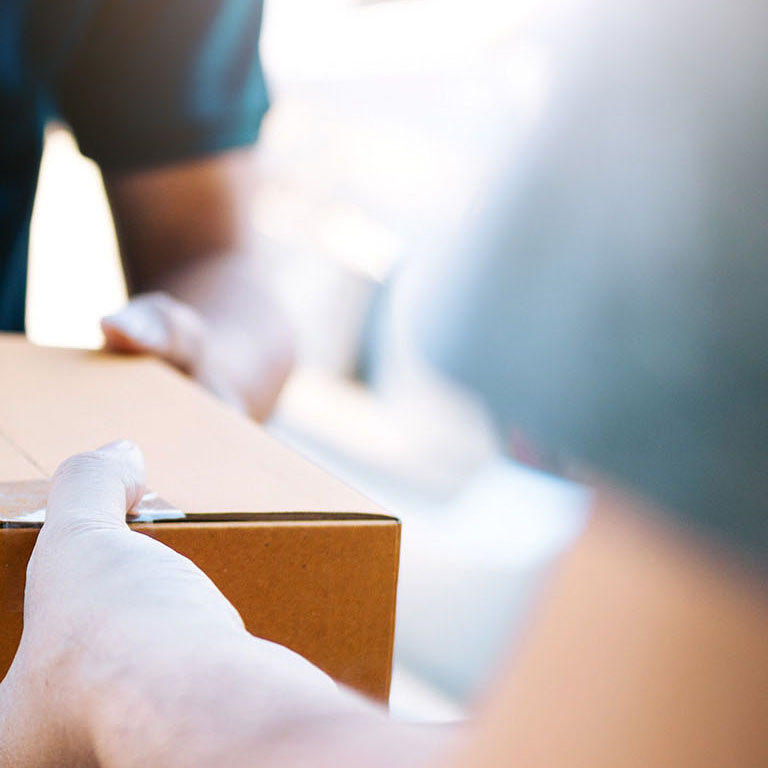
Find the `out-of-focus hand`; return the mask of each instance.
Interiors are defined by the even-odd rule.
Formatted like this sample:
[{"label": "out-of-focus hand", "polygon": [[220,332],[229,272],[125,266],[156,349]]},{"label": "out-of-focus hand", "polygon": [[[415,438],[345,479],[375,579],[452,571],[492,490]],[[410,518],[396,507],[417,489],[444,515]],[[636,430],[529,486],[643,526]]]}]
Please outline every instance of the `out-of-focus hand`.
[{"label": "out-of-focus hand", "polygon": [[290,345],[281,337],[281,329],[274,323],[259,323],[259,335],[231,324],[225,327],[213,324],[192,305],[182,302],[162,291],[137,295],[120,311],[101,320],[106,349],[117,352],[148,353],[163,359],[194,378],[220,399],[260,420],[268,416],[292,365]]},{"label": "out-of-focus hand", "polygon": [[[193,563],[151,538],[130,530],[125,521],[127,512],[143,494],[144,472],[142,456],[136,445],[123,441],[66,460],[54,475],[45,520],[27,571],[23,638],[13,665],[0,687],[0,766],[17,767],[139,765],[143,756],[171,754],[156,765],[214,765],[237,741],[224,697],[219,696],[214,707],[205,697],[224,681],[235,693],[241,677],[254,671],[267,691],[271,674],[281,681],[281,691],[290,690],[290,681],[298,679],[310,700],[314,686],[325,695],[336,696],[334,686],[321,672],[290,651],[247,634],[235,609]],[[248,738],[258,737],[262,721],[255,706],[238,724]],[[211,724],[211,733],[184,734],[184,728],[203,719]],[[222,717],[221,729],[230,728],[230,741],[210,737]],[[279,696],[274,693],[270,709],[277,710]],[[197,698],[202,715],[189,704]]]}]

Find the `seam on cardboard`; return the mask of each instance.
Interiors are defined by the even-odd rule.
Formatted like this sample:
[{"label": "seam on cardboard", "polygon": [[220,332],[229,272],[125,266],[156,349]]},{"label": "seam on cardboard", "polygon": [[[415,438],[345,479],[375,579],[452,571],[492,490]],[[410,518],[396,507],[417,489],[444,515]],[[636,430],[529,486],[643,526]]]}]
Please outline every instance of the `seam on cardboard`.
[{"label": "seam on cardboard", "polygon": [[1,428],[0,429],[0,437],[1,437],[26,460],[42,473],[43,477],[48,478],[49,476],[45,469],[39,464],[35,458],[26,451]]}]

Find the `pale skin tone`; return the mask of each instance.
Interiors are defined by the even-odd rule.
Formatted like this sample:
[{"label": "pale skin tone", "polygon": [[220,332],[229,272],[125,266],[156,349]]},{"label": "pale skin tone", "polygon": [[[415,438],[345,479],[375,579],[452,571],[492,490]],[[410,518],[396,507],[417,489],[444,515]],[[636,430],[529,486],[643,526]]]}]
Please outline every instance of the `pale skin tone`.
[{"label": "pale skin tone", "polygon": [[265,284],[256,255],[258,250],[250,224],[250,208],[254,199],[254,153],[246,148],[197,159],[186,163],[119,175],[105,174],[105,183],[114,219],[131,300],[121,311],[101,321],[107,348],[117,351],[142,352],[157,355],[193,376],[217,396],[257,419],[266,419],[291,368],[293,357],[291,337],[287,324]]},{"label": "pale skin tone", "polygon": [[660,520],[646,506],[614,492],[599,492],[589,527],[556,572],[534,612],[523,644],[511,652],[467,727],[455,730],[407,727],[389,721],[383,711],[336,687],[310,664],[286,650],[248,635],[233,608],[193,564],[158,543],[127,528],[124,514],[142,493],[143,468],[140,450],[127,442],[69,459],[55,475],[44,526],[29,567],[23,640],[13,667],[0,688],[0,763],[4,766],[229,766],[387,766],[621,768],[669,765],[679,767],[768,765],[768,599],[758,579]]}]

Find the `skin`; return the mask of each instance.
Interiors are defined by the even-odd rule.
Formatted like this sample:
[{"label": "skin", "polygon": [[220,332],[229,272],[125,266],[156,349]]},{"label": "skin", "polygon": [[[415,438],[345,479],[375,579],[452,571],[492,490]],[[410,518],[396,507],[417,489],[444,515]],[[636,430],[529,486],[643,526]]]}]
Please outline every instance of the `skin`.
[{"label": "skin", "polygon": [[648,505],[612,490],[599,490],[588,529],[565,559],[534,612],[526,638],[504,667],[479,708],[470,735],[448,763],[452,766],[561,766],[571,768],[629,768],[666,765],[684,768],[699,766],[762,766],[768,764],[768,739],[764,727],[768,706],[768,596],[757,575],[743,571],[687,532],[673,529]]},{"label": "skin", "polygon": [[255,255],[258,249],[251,229],[249,210],[254,198],[255,169],[252,149],[239,149],[181,164],[127,174],[105,176],[105,184],[111,206],[131,300],[123,310],[102,320],[106,347],[114,351],[151,353],[187,372],[223,400],[261,420],[268,416],[292,366],[293,350],[288,325],[267,289]]},{"label": "skin", "polygon": [[531,620],[528,636],[500,670],[470,725],[455,732],[405,726],[388,721],[383,711],[334,686],[324,675],[294,653],[248,635],[234,609],[192,562],[125,526],[125,513],[143,492],[143,463],[136,446],[123,442],[67,460],[56,473],[49,500],[48,515],[29,566],[22,647],[0,689],[0,763],[4,766],[213,766],[480,766],[590,766],[763,766],[768,764],[768,740],[763,727],[768,711],[768,599],[758,580],[663,522],[647,506],[612,492],[601,491],[588,529],[557,571]]},{"label": "skin", "polygon": [[[0,690],[0,763],[4,766],[188,766],[305,765],[310,758],[316,766],[345,764],[380,740],[387,743],[386,756],[401,756],[404,765],[429,752],[431,736],[403,726],[396,730],[396,745],[384,713],[351,693],[338,689],[325,675],[295,653],[247,634],[236,611],[204,574],[187,559],[126,527],[125,513],[143,494],[144,472],[141,453],[132,443],[122,442],[69,459],[55,472],[45,522],[28,569],[24,635],[16,658]],[[388,764],[376,758],[371,765]]]}]

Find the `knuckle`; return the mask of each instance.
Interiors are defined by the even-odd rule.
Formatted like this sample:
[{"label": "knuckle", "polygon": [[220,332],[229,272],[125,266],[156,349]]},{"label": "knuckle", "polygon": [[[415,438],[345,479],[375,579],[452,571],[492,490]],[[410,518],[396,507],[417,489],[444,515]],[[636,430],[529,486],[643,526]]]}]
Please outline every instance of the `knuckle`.
[{"label": "knuckle", "polygon": [[104,454],[97,451],[88,451],[73,456],[65,460],[59,467],[54,475],[54,479],[69,479],[93,472],[98,471],[103,471],[110,463],[109,457]]},{"label": "knuckle", "polygon": [[182,302],[167,294],[158,294],[153,304],[153,308],[157,313],[161,322],[165,323],[167,329],[174,337],[195,338],[201,335],[203,324],[202,316],[196,309],[187,304]]},{"label": "knuckle", "polygon": [[181,304],[168,294],[163,292],[154,292],[146,295],[146,301],[152,308],[164,315],[173,314]]},{"label": "knuckle", "polygon": [[132,484],[129,470],[119,458],[103,451],[89,451],[72,456],[64,461],[57,469],[52,479],[52,486],[58,488],[72,484],[87,482],[91,488],[100,488],[109,487],[116,481],[126,486]]},{"label": "knuckle", "polygon": [[188,305],[178,302],[174,302],[174,305],[168,307],[169,317],[180,327],[189,330],[196,330],[200,327],[202,320],[198,312],[193,308]]},{"label": "knuckle", "polygon": [[72,516],[56,522],[54,527],[49,526],[49,531],[59,545],[66,541],[74,542],[84,538],[89,539],[95,534],[105,531],[116,531],[129,530],[124,522],[107,518],[94,518],[88,515],[82,516]]},{"label": "knuckle", "polygon": [[161,305],[167,300],[168,294],[162,291],[151,291],[140,294],[133,299],[133,302],[139,304],[156,304]]}]

